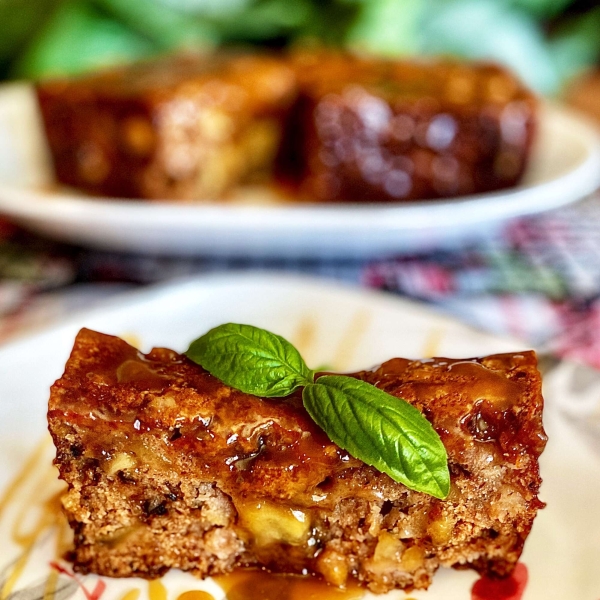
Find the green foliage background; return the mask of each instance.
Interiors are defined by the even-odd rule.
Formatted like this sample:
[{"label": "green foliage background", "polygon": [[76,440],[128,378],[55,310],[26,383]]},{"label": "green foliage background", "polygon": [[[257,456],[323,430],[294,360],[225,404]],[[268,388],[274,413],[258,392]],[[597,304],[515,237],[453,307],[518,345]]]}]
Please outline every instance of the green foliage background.
[{"label": "green foliage background", "polygon": [[600,53],[600,8],[595,1],[572,0],[0,0],[0,78],[35,78],[74,73],[188,47],[210,47],[231,43],[260,44],[279,47],[291,44],[318,42],[345,46],[391,56],[449,54],[472,58],[494,58],[512,67],[533,87],[544,93],[556,92],[563,81],[599,59]]}]

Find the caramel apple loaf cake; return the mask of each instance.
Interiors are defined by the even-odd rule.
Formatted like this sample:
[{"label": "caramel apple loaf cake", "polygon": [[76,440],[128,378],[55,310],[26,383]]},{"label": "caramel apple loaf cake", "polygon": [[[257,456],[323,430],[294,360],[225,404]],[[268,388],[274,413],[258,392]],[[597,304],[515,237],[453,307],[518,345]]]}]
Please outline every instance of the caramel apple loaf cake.
[{"label": "caramel apple loaf cake", "polygon": [[47,420],[57,451],[55,463],[69,488],[61,501],[74,533],[73,563],[76,571],[119,577],[136,576],[155,578],[175,567],[203,576],[225,573],[239,566],[262,566],[277,572],[319,574],[338,587],[354,577],[376,593],[396,588],[427,588],[437,567],[472,568],[485,575],[502,577],[512,572],[541,503],[537,496],[541,482],[538,461],[546,440],[542,424],[541,384],[534,353],[526,352],[460,360],[439,358],[423,360],[392,359],[375,369],[351,375],[412,404],[431,422],[447,450],[451,490],[444,501],[410,489],[348,454],[330,440],[305,411],[299,392],[283,399],[261,398],[230,388],[183,355],[158,347],[145,355],[121,339],[84,329],[79,333],[62,377],[52,387]]},{"label": "caramel apple loaf cake", "polygon": [[286,56],[220,52],[210,54],[173,56],[76,78],[38,83],[37,93],[58,181],[94,194],[131,198],[187,200],[219,200],[247,181],[277,181],[301,201],[336,202],[396,201],[445,197],[492,191],[517,184],[526,166],[536,126],[537,100],[511,73],[495,65],[444,61],[402,61],[361,57],[330,51],[296,53]]},{"label": "caramel apple loaf cake", "polygon": [[516,185],[526,167],[536,126],[537,99],[511,74],[497,65],[443,61],[400,61],[360,58],[346,54],[302,53],[293,60],[299,81],[300,95],[289,117],[278,162],[279,177],[310,199],[321,201],[396,201],[458,196],[492,191]]},{"label": "caramel apple loaf cake", "polygon": [[204,55],[183,54],[76,78],[43,82],[37,84],[37,94],[58,181],[92,193],[113,197],[186,200],[219,199],[242,182],[269,175],[279,143],[283,115],[295,95],[295,78],[291,70],[283,61],[271,56],[257,54],[220,53]]}]

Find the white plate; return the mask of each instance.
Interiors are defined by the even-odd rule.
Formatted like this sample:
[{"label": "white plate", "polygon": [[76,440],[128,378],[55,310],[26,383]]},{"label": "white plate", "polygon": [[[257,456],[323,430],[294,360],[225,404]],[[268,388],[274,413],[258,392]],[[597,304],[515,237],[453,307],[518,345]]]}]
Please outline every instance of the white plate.
[{"label": "white plate", "polygon": [[[281,333],[297,344],[311,365],[327,363],[341,369],[364,368],[389,357],[438,355],[465,356],[523,349],[518,343],[482,334],[414,304],[375,292],[360,291],[307,279],[276,276],[218,276],[145,291],[0,350],[0,488],[5,494],[0,500],[0,584],[3,599],[11,591],[45,584],[55,552],[53,528],[34,526],[40,509],[57,490],[56,475],[50,466],[52,447],[47,443],[40,448],[40,441],[46,439],[45,416],[49,385],[60,375],[77,329],[83,325],[106,332],[136,337],[144,350],[156,344],[183,350],[191,339],[216,324],[230,320],[252,323]],[[549,377],[558,390],[546,389],[545,423],[550,440],[542,459],[542,498],[549,504],[537,518],[521,559],[530,574],[523,600],[548,600],[557,599],[598,600],[600,596],[600,502],[600,458],[581,434],[557,409],[573,403],[569,371],[559,367]],[[477,577],[473,572],[441,569],[429,591],[409,594],[411,598],[426,600],[471,600],[470,590]],[[125,592],[141,590],[140,600],[157,600],[161,595],[143,579],[103,579],[106,588],[101,600],[123,600]],[[208,590],[219,600],[223,597],[214,581],[201,582],[186,574],[172,571],[162,579],[170,600],[187,590]],[[46,596],[46,600],[85,599],[80,590],[67,587],[59,594]],[[99,584],[95,575],[80,578],[89,591]],[[40,593],[8,597],[12,600],[42,600]],[[403,592],[394,592],[381,598],[408,598]],[[59,577],[59,590],[70,581],[66,576]],[[29,555],[26,550],[32,540],[36,540]],[[19,480],[29,459],[31,466]]]},{"label": "white plate", "polygon": [[347,256],[360,257],[447,245],[488,235],[506,219],[550,209],[575,201],[592,192],[600,182],[600,155],[598,135],[593,125],[563,107],[543,106],[540,116],[540,129],[529,168],[521,185],[506,191],[451,199],[393,204],[339,205],[335,206],[279,204],[268,202],[263,191],[250,191],[236,204],[207,203],[191,205],[162,202],[144,202],[95,198],[44,189],[51,177],[35,102],[27,85],[13,85],[0,90],[0,211],[31,229],[58,239],[101,248],[148,253],[271,256]]}]

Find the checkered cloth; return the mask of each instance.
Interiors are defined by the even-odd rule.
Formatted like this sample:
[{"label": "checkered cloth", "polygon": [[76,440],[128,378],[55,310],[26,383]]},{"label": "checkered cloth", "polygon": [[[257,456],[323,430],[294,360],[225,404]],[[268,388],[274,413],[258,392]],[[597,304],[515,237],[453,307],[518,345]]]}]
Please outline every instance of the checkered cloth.
[{"label": "checkered cloth", "polygon": [[513,222],[499,235],[483,244],[462,248],[455,252],[441,252],[425,255],[407,256],[371,264],[366,267],[363,280],[366,285],[394,291],[429,302],[477,327],[501,334],[509,334],[544,350],[600,368],[600,195],[574,206]]},{"label": "checkered cloth", "polygon": [[599,195],[573,206],[511,222],[500,234],[484,243],[424,254],[405,255],[376,261],[311,260],[191,259],[160,258],[99,252],[59,246],[38,240],[0,223],[0,341],[22,331],[82,308],[135,284],[146,284],[185,275],[244,270],[283,271],[318,275],[394,292],[429,303],[475,326],[495,333],[511,335],[543,350],[600,367],[600,199]]}]

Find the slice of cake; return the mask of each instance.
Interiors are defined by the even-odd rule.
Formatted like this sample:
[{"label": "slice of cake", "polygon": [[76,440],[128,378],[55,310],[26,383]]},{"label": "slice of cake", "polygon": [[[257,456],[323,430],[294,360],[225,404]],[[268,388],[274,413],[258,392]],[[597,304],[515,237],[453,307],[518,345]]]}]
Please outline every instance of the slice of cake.
[{"label": "slice of cake", "polygon": [[268,55],[223,53],[206,55],[178,55],[73,79],[43,82],[37,86],[37,93],[58,181],[93,193],[116,197],[185,200],[219,199],[242,182],[269,174],[280,141],[282,116],[295,94],[295,78],[291,69],[280,59]]},{"label": "slice of cake", "polygon": [[76,570],[111,576],[158,577],[170,568],[189,570],[200,576],[220,574],[239,566],[263,566],[278,572],[321,574],[328,582],[340,586],[355,577],[377,593],[396,588],[426,588],[438,567],[470,567],[489,576],[507,576],[516,564],[537,511],[544,505],[537,497],[541,481],[537,460],[545,445],[540,377],[532,351],[461,360],[439,358],[416,361],[393,359],[374,370],[353,375],[415,405],[433,425],[447,449],[451,478],[450,494],[444,501],[412,490],[353,457],[330,441],[305,412],[299,392],[284,399],[265,399],[235,391],[177,352],[159,348],[144,355],[121,339],[83,329],[78,335],[64,374],[52,387],[48,415],[50,431],[57,447],[56,464],[69,487],[62,503],[76,537],[72,557]]},{"label": "slice of cake", "polygon": [[493,191],[515,185],[525,170],[536,125],[536,99],[511,73],[496,65],[442,61],[395,61],[321,52],[298,54],[295,61],[301,93],[289,121],[279,161],[279,177],[298,189],[308,200],[376,202],[448,197]]}]

